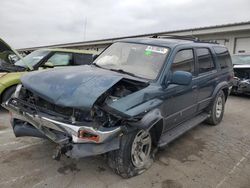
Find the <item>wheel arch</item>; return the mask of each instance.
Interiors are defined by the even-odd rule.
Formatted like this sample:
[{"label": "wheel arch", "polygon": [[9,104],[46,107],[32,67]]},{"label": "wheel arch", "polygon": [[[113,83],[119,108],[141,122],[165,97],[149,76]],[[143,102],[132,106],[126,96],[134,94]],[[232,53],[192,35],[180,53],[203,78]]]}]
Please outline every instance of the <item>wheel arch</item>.
[{"label": "wheel arch", "polygon": [[148,130],[150,133],[152,137],[153,144],[157,146],[158,141],[159,141],[163,131],[163,117],[162,117],[160,109],[154,109],[146,114],[140,121],[132,124],[131,125],[139,129],[141,129]]},{"label": "wheel arch", "polygon": [[212,99],[214,99],[219,91],[222,90],[225,96],[225,99],[226,101],[229,94],[229,84],[226,82],[222,82],[218,84],[214,90],[213,94],[212,95]]}]

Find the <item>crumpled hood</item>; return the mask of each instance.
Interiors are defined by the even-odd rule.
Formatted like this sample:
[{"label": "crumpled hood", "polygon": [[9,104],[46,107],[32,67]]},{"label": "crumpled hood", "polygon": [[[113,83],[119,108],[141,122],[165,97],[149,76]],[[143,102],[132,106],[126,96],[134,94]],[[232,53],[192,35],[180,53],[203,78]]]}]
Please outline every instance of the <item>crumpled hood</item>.
[{"label": "crumpled hood", "polygon": [[85,110],[89,110],[100,96],[123,78],[127,75],[125,75],[98,68],[94,66],[87,66],[79,66],[57,69],[56,68],[48,71],[35,71],[27,74],[22,77],[21,80],[24,87],[44,99],[52,103],[57,105],[71,107],[80,109]]}]

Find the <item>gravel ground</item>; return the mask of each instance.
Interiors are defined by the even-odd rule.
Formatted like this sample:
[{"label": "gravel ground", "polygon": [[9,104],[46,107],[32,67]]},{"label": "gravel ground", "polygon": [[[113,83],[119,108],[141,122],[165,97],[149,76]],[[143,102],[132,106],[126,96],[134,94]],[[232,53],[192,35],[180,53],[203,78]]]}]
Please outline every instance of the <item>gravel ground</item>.
[{"label": "gravel ground", "polygon": [[52,155],[55,145],[47,141],[39,139],[26,137],[20,138],[15,138],[9,124],[9,114],[5,111],[0,109],[0,187],[56,187],[60,188],[67,187],[91,187],[95,188],[104,187],[138,187],[136,188],[157,187],[168,188],[197,187],[236,188],[234,187],[246,188],[250,187],[250,97],[244,97],[230,96],[226,105],[226,110],[223,122],[219,126],[212,127],[202,124],[198,126],[170,144],[170,145],[157,153],[154,165],[148,171],[141,175],[130,179],[123,179],[111,171],[107,165],[106,160],[101,156],[91,157],[75,160],[64,157],[59,162],[52,159]]}]

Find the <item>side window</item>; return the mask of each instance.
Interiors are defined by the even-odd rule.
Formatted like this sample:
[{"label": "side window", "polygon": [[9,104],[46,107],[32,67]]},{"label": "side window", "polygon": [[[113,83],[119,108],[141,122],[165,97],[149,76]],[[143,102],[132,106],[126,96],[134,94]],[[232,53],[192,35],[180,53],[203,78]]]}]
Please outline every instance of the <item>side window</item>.
[{"label": "side window", "polygon": [[73,54],[67,53],[56,52],[55,54],[50,57],[47,61],[52,63],[55,66],[62,66],[69,65],[71,63],[72,55]]},{"label": "side window", "polygon": [[223,47],[214,47],[214,49],[216,53],[218,62],[220,65],[221,69],[226,69],[224,68],[232,67],[232,64],[230,56],[228,51],[227,48]]},{"label": "side window", "polygon": [[196,52],[197,52],[197,55],[199,67],[199,74],[208,72],[215,69],[215,67],[213,59],[211,54],[209,50],[210,49],[204,48],[198,48]]},{"label": "side window", "polygon": [[177,53],[171,66],[171,70],[172,72],[179,71],[185,71],[189,72],[193,74],[194,72],[194,57],[193,50],[191,49],[185,49],[187,50],[182,50]]},{"label": "side window", "polygon": [[88,65],[92,63],[93,59],[93,55],[91,54],[74,54],[74,65]]}]

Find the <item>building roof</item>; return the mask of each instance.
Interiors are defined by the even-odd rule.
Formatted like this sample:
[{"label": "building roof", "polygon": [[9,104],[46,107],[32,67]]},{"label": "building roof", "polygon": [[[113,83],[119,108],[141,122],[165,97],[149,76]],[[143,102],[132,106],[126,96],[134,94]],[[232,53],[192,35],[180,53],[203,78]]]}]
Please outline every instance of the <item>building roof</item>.
[{"label": "building roof", "polygon": [[93,40],[89,41],[85,41],[69,43],[59,44],[44,46],[33,47],[25,48],[18,49],[18,51],[27,51],[41,48],[56,47],[74,47],[83,46],[94,45],[107,44],[111,44],[115,41],[127,38],[148,37],[156,35],[162,35],[160,36],[169,35],[173,35],[173,34],[185,36],[186,35],[193,35],[191,36],[206,34],[216,33],[228,31],[249,30],[250,30],[250,21],[246,21],[248,22],[242,22],[226,24],[210,26],[193,28],[188,29],[176,30],[161,32],[145,34],[136,35],[120,37],[103,39]]},{"label": "building roof", "polygon": [[88,54],[98,54],[96,51],[92,50],[81,50],[75,49],[59,48],[42,48],[38,50],[46,50],[56,52],[66,52],[73,53]]}]

